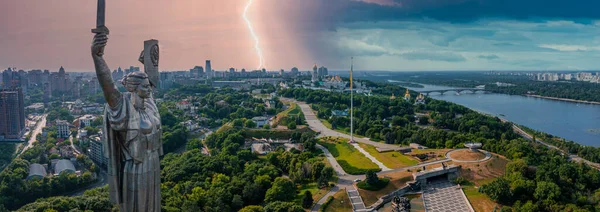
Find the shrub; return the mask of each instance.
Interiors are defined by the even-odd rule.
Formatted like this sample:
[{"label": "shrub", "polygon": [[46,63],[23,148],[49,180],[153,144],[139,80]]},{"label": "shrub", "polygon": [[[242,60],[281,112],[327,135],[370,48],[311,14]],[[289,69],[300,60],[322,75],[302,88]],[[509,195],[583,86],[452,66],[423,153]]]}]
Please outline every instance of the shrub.
[{"label": "shrub", "polygon": [[389,184],[390,180],[386,178],[382,178],[378,180],[378,181],[375,185],[369,184],[365,181],[362,181],[357,184],[358,188],[371,191],[376,191],[380,190],[384,188]]},{"label": "shrub", "polygon": [[338,160],[339,165],[343,168],[343,170],[352,175],[360,175],[364,174],[368,171],[370,170],[376,172],[382,171],[381,170],[380,168],[374,169],[364,169],[355,167],[349,164],[347,161],[343,160]]}]

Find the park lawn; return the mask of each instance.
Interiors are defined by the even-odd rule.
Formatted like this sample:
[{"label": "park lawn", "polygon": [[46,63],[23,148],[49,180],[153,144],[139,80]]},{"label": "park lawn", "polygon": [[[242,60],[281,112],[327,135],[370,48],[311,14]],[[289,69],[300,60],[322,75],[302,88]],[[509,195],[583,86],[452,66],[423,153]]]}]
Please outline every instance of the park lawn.
[{"label": "park lawn", "polygon": [[359,169],[365,170],[372,169],[379,169],[379,167],[369,159],[367,158],[350,144],[348,142],[344,141],[333,143],[329,142],[325,142],[324,143],[322,139],[319,144],[327,148],[330,153],[335,157],[338,162],[342,161],[346,161],[350,167],[346,167],[342,164],[340,164],[344,170],[349,173],[352,173],[354,168]]},{"label": "park lawn", "polygon": [[353,208],[351,204],[350,200],[347,194],[344,190],[341,190],[334,194],[333,197],[334,198],[331,202],[326,208],[322,209],[322,211],[329,212],[346,212],[353,211]]},{"label": "park lawn", "polygon": [[407,182],[412,181],[413,179],[412,173],[405,171],[400,171],[398,172],[390,173],[378,176],[381,178],[385,177],[390,179],[390,183],[382,189],[377,191],[371,191],[358,188],[359,193],[364,202],[366,207],[371,205],[378,201],[379,198],[390,193],[399,189],[407,185]]},{"label": "park lawn", "polygon": [[477,188],[474,186],[463,186],[463,190],[473,208],[476,212],[483,212],[494,211],[494,208],[498,205],[483,193],[479,193]]},{"label": "park lawn", "polygon": [[218,129],[217,129],[215,133],[221,133],[233,128],[233,126],[231,122],[229,122],[223,125]]},{"label": "park lawn", "polygon": [[477,186],[481,186],[482,185],[490,182],[496,178],[505,174],[506,165],[509,161],[503,157],[493,154],[492,159],[484,162],[476,163],[460,163],[458,162],[454,164],[461,166],[460,176],[472,182]]},{"label": "park lawn", "polygon": [[317,183],[309,183],[307,184],[303,184],[299,187],[297,188],[298,192],[294,201],[296,203],[299,205],[302,205],[302,201],[304,196],[304,192],[306,191],[310,191],[312,195],[314,204],[330,190],[330,187],[326,187],[322,189],[317,188]]},{"label": "park lawn", "polygon": [[276,115],[276,119],[272,122],[275,123],[278,125],[285,125],[284,121],[290,116],[300,116],[302,120],[304,120],[304,116],[300,107],[295,103],[290,103],[290,107]]},{"label": "park lawn", "polygon": [[401,168],[415,165],[419,163],[418,161],[410,156],[405,155],[399,152],[394,151],[386,152],[381,153],[377,151],[376,147],[366,144],[360,143],[359,146],[366,150],[370,155],[374,156],[377,160],[381,162],[386,166],[393,169]]}]

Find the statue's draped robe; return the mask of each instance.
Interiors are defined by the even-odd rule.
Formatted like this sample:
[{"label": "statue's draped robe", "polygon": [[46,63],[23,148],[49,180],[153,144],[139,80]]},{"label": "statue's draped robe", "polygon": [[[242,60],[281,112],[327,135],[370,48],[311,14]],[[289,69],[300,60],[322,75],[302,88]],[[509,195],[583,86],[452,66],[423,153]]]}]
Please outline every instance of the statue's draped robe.
[{"label": "statue's draped robe", "polygon": [[116,107],[112,108],[107,103],[105,111],[105,127],[104,131],[106,136],[104,147],[104,153],[108,160],[108,175],[110,199],[114,204],[118,204],[121,212],[133,212],[160,211],[161,202],[160,189],[160,165],[159,158],[163,153],[161,138],[162,133],[159,113],[153,98],[145,99],[145,109],[135,109],[130,93],[123,93],[122,98]]}]

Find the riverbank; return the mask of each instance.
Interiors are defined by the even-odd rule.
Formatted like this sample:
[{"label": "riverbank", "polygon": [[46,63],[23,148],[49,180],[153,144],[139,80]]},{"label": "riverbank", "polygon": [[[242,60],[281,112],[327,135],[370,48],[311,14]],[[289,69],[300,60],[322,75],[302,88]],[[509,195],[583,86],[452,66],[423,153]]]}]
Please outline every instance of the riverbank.
[{"label": "riverbank", "polygon": [[580,103],[589,104],[600,105],[600,102],[589,101],[579,100],[570,99],[564,98],[550,97],[537,95],[525,94],[525,96],[530,97],[546,99],[561,101],[571,102],[576,103]]}]

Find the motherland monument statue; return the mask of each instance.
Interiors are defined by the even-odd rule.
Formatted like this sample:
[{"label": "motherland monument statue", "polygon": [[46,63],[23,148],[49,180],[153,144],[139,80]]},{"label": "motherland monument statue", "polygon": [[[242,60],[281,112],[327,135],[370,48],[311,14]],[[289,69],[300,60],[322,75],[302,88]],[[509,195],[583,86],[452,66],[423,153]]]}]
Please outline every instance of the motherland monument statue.
[{"label": "motherland monument statue", "polygon": [[108,175],[110,199],[112,203],[117,204],[121,212],[158,212],[161,208],[160,181],[160,164],[159,157],[163,155],[161,119],[151,90],[159,87],[158,73],[159,49],[157,40],[149,40],[144,42],[144,49],[139,59],[144,65],[144,72],[133,72],[125,76],[121,81],[127,92],[119,92],[112,78],[111,71],[104,59],[104,49],[107,43],[109,31],[105,24],[105,0],[98,0],[97,28],[91,31],[95,34],[91,50],[97,76],[107,102],[104,114],[104,156],[108,158]]}]

